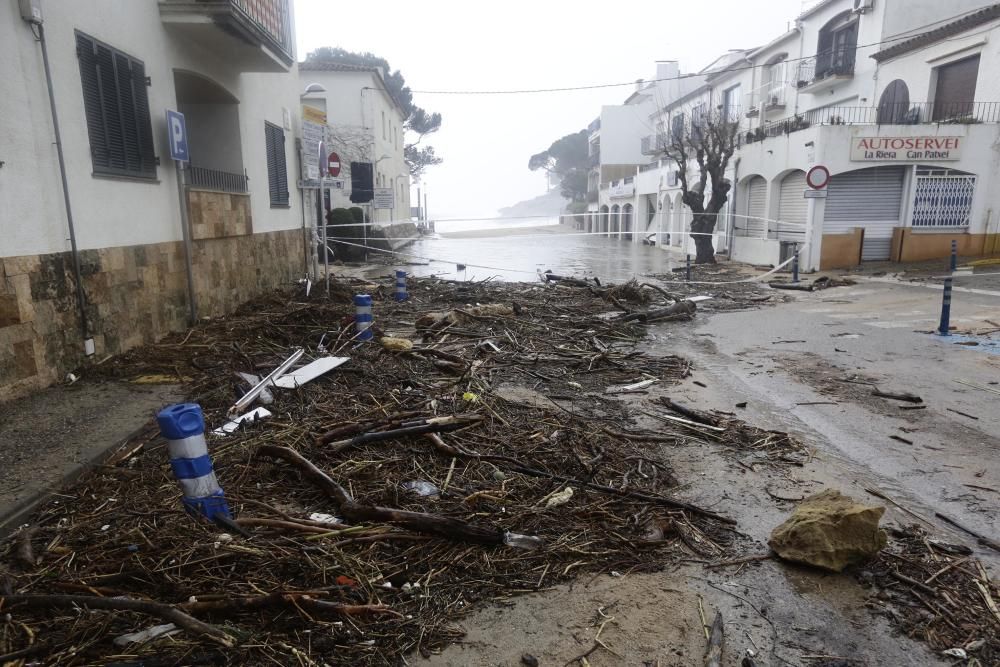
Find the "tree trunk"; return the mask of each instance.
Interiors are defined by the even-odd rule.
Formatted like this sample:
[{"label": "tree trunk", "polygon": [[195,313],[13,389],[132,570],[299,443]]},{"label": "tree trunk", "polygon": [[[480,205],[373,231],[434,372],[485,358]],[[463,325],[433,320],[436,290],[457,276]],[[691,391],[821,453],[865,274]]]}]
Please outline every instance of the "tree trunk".
[{"label": "tree trunk", "polygon": [[704,213],[702,214],[696,214],[691,224],[691,229],[696,249],[696,264],[716,264],[715,253],[713,241],[714,237],[710,236],[714,230],[715,226],[716,214]]}]

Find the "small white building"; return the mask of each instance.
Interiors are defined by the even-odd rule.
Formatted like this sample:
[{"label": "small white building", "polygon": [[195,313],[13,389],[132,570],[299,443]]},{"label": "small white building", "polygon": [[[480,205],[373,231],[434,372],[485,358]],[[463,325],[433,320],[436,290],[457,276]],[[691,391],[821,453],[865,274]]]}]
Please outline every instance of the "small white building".
[{"label": "small white building", "polygon": [[392,192],[391,207],[373,209],[372,222],[408,221],[410,217],[410,173],[404,157],[404,136],[405,112],[386,87],[383,71],[376,67],[368,67],[329,62],[304,62],[299,64],[299,77],[301,89],[315,91],[303,94],[303,105],[313,107],[325,113],[333,149],[340,155],[345,187],[341,190],[334,190],[330,201],[333,207],[358,206],[349,200],[353,187],[351,162],[372,164],[372,184],[374,189]]},{"label": "small white building", "polygon": [[[306,268],[306,243],[294,180],[297,162],[294,139],[299,91],[294,58],[293,16],[290,0],[42,2],[0,2],[0,118],[0,362],[0,399],[49,384],[89,358],[99,359],[157,339],[188,324],[193,298],[197,317],[221,315],[256,294],[302,276]],[[166,110],[180,111],[186,116],[188,161],[182,195],[168,143]],[[186,257],[181,211],[189,215],[190,265]],[[39,13],[22,16],[20,5],[35,6]]]}]

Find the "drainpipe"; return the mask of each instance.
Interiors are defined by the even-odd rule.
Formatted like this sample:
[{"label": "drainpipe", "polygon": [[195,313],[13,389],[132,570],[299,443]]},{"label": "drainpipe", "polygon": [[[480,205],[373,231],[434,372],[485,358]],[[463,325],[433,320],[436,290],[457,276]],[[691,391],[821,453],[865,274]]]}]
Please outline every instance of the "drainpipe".
[{"label": "drainpipe", "polygon": [[70,196],[67,179],[66,169],[51,73],[44,30],[41,19],[30,22],[38,27],[38,39],[40,43],[54,132],[54,136],[66,212],[76,288],[77,303],[79,314],[81,331],[84,342],[85,353],[89,356],[94,353],[92,340],[89,336],[89,325],[86,310],[86,300],[82,282],[81,262],[76,237]]}]

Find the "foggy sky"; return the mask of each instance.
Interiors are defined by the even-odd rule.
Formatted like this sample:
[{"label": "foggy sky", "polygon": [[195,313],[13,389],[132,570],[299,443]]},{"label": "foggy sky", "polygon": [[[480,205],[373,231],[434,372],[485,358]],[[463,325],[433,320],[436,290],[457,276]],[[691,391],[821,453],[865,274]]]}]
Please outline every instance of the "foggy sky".
[{"label": "foggy sky", "polygon": [[[815,3],[801,0],[737,0],[597,2],[590,0],[508,0],[504,2],[441,0],[419,3],[391,0],[361,1],[295,0],[298,59],[319,46],[339,46],[355,51],[370,51],[387,59],[393,68],[401,70],[412,90],[476,90],[562,87],[655,78],[655,60],[678,60],[683,72],[699,70],[727,49],[761,46],[783,33],[802,8]],[[442,130],[426,139],[446,161],[424,177],[432,218],[492,216],[497,209],[545,192],[544,176],[526,169],[529,157],[563,135],[580,130],[599,115],[601,105],[622,103],[635,86],[594,90],[526,95],[414,95],[417,105],[443,114]]]}]

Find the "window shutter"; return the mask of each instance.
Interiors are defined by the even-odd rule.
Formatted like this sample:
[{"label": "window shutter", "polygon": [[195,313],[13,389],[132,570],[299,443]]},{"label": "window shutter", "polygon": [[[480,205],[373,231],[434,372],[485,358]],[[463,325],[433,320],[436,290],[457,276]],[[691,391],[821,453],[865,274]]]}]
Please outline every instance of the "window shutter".
[{"label": "window shutter", "polygon": [[156,160],[150,116],[145,70],[142,62],[133,59],[131,63],[131,77],[136,123],[138,131],[140,170],[151,175],[155,175],[156,169]]},{"label": "window shutter", "polygon": [[973,112],[980,60],[978,55],[960,61],[939,67],[935,96],[934,114],[933,120],[940,120],[967,115]]},{"label": "window shutter", "polygon": [[94,41],[84,35],[78,33],[76,37],[77,45],[77,54],[79,62],[86,117],[93,164],[96,169],[109,166],[109,162],[101,101],[100,83],[96,55],[96,46]]},{"label": "window shutter", "polygon": [[268,175],[269,197],[272,205],[287,205],[290,199],[288,187],[288,182],[284,143],[285,139],[283,130],[278,126],[265,122],[265,134],[266,156]]},{"label": "window shutter", "polygon": [[79,32],[76,37],[84,104],[94,172],[99,173],[155,177],[156,163],[144,69],[141,62]]}]

